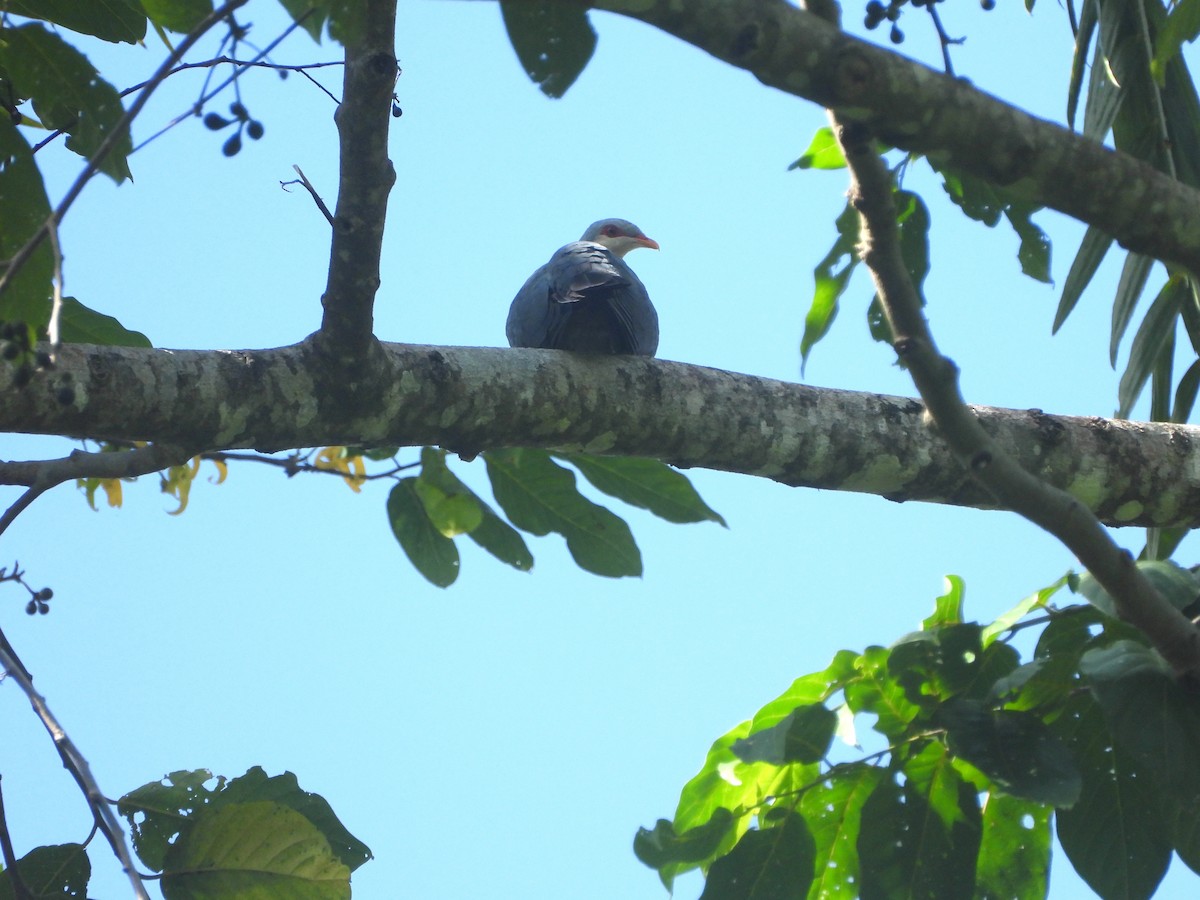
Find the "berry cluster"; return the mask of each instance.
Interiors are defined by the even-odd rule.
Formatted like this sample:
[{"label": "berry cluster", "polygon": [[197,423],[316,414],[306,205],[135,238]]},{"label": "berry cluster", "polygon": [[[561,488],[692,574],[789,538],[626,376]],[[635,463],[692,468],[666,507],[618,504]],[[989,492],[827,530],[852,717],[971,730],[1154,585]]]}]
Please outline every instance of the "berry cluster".
[{"label": "berry cluster", "polygon": [[25,607],[25,611],[28,615],[41,614],[47,614],[49,611],[48,601],[52,599],[53,595],[53,590],[47,587],[33,593],[31,598]]},{"label": "berry cluster", "polygon": [[212,112],[205,115],[203,119],[204,125],[209,129],[215,131],[221,130],[231,125],[237,125],[237,131],[223,144],[222,151],[225,156],[230,157],[237,154],[242,147],[242,136],[243,132],[254,141],[260,139],[264,133],[264,127],[261,122],[250,117],[246,108],[239,100],[230,104],[230,112],[234,119],[227,119],[218,113]]},{"label": "berry cluster", "polygon": [[[886,4],[877,0],[871,0],[866,4],[864,24],[867,29],[873,30],[885,21],[891,22],[890,39],[895,45],[904,42],[904,34],[897,25],[903,6],[909,3],[915,8],[924,8],[933,13],[935,5],[944,0],[889,0]],[[981,8],[986,12],[995,8],[996,0],[979,0]]]}]

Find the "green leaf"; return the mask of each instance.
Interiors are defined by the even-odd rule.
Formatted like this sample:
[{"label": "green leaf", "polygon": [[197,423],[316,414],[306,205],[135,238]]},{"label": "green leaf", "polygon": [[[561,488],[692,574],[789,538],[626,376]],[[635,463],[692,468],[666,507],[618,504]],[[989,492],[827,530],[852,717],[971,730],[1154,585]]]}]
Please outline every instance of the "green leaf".
[{"label": "green leaf", "polygon": [[320,41],[324,24],[327,20],[329,15],[328,4],[314,0],[278,0],[294,21],[300,22],[301,27],[307,32],[314,41]]},{"label": "green leaf", "polygon": [[387,514],[393,533],[418,572],[432,583],[440,587],[447,587],[457,579],[460,563],[458,551],[453,541],[442,534],[427,515],[425,505],[416,489],[417,479],[411,477],[400,480],[391,491],[387,503]]},{"label": "green leaf", "polygon": [[800,810],[813,836],[815,845],[815,879],[808,896],[824,900],[857,900],[859,865],[856,843],[860,831],[863,805],[886,774],[882,768],[862,763],[835,766],[825,779],[802,794]]},{"label": "green leaf", "polygon": [[1192,869],[1200,872],[1200,826],[1195,813],[1200,806],[1200,706],[1195,697],[1182,689],[1162,658],[1147,646],[1123,639],[1107,647],[1087,651],[1080,661],[1080,669],[1096,697],[1116,745],[1132,756],[1139,776],[1149,779],[1156,788],[1159,811],[1178,856]]},{"label": "green leaf", "polygon": [[622,457],[604,457],[581,454],[560,453],[555,455],[576,467],[596,489],[629,504],[647,510],[669,522],[686,523],[713,521],[725,526],[724,519],[705,504],[686,476],[666,464],[654,459]]},{"label": "green leaf", "polygon": [[[16,28],[4,29],[4,41],[0,43],[0,65],[7,70],[17,95],[31,98],[35,112],[46,127],[65,131],[68,135],[66,147],[86,158],[90,157],[117,126],[124,112],[119,94],[74,47],[39,24],[33,23]],[[127,158],[132,149],[131,138],[126,130],[102,164],[100,169],[118,183],[130,177]]]},{"label": "green leaf", "polygon": [[1058,592],[1067,582],[1067,578],[1064,576],[1052,584],[1025,598],[1012,608],[999,616],[991,623],[985,627],[981,635],[981,643],[986,648],[1001,635],[1005,633],[1015,624],[1033,610],[1044,608],[1052,596]]},{"label": "green leaf", "polygon": [[1115,367],[1119,345],[1131,319],[1137,302],[1142,293],[1154,262],[1153,258],[1131,252],[1126,258],[1118,284],[1112,312],[1112,324],[1110,340],[1110,363]]},{"label": "green leaf", "polygon": [[445,537],[450,538],[472,531],[482,523],[483,515],[481,508],[472,496],[459,492],[448,492],[420,476],[415,482],[414,488],[424,507],[426,514],[435,528]]},{"label": "green leaf", "polygon": [[1031,221],[1031,209],[1012,206],[1006,210],[1005,214],[1020,240],[1017,257],[1023,274],[1045,284],[1050,284],[1051,243],[1044,231]]},{"label": "green leaf", "polygon": [[1164,25],[1158,33],[1155,42],[1153,59],[1151,63],[1151,73],[1160,86],[1164,83],[1167,62],[1178,55],[1184,42],[1193,42],[1200,33],[1200,0],[1178,0],[1171,9]]},{"label": "green leaf", "polygon": [[709,870],[701,900],[732,900],[736,898],[752,898],[764,900],[803,900],[812,882],[815,857],[814,841],[803,819],[795,814],[786,814],[777,826],[748,831],[730,852],[716,860]]},{"label": "green leaf", "polygon": [[348,900],[350,896],[350,869],[338,860],[320,831],[304,816],[283,805],[268,801],[233,804],[199,814],[195,823],[168,851],[162,881],[163,894],[168,900],[191,898],[288,896],[292,900]]},{"label": "green leaf", "polygon": [[521,64],[529,76],[548,97],[561,98],[590,60],[596,44],[596,36],[588,21],[586,7],[561,0],[501,0],[500,7],[509,38]]},{"label": "green leaf", "polygon": [[1180,380],[1177,387],[1171,417],[1171,421],[1182,425],[1187,422],[1194,407],[1198,390],[1200,390],[1200,359],[1196,359],[1189,367]]},{"label": "green leaf", "polygon": [[1113,238],[1096,227],[1089,226],[1078,250],[1064,283],[1063,290],[1052,327],[1052,333],[1057,333],[1077,303],[1111,245]]},{"label": "green leaf", "polygon": [[626,523],[608,510],[591,502],[577,491],[573,473],[553,463],[544,451],[529,449],[493,450],[484,455],[495,498],[511,522],[523,530],[541,536],[553,531],[562,535],[573,558],[580,567],[593,573],[612,577],[641,576],[642,566],[640,554]]},{"label": "green leaf", "polygon": [[213,12],[213,0],[140,0],[149,18],[156,24],[168,30],[181,33],[189,32]]},{"label": "green leaf", "polygon": [[634,838],[633,848],[636,856],[644,864],[655,869],[662,869],[673,863],[699,863],[713,857],[733,825],[734,816],[724,807],[715,809],[709,821],[702,825],[690,829],[681,834],[677,834],[670,820],[660,819],[652,830],[640,828]]},{"label": "green leaf", "polygon": [[984,804],[981,842],[976,873],[975,897],[984,898],[1005,898],[1009,900],[1044,900],[1047,896],[1051,852],[1050,807],[997,792],[990,792]]},{"label": "green leaf", "polygon": [[815,133],[808,148],[799,159],[788,166],[788,170],[813,168],[823,170],[845,169],[846,162],[840,146],[837,141],[831,128],[827,127],[820,127]]},{"label": "green leaf", "polygon": [[469,531],[468,535],[474,542],[500,560],[521,571],[529,571],[533,565],[533,558],[520,534],[496,514],[494,510],[451,472],[446,464],[446,452],[426,447],[421,450],[422,470],[421,479],[435,485],[448,494],[461,494],[472,498],[482,515],[479,524]]},{"label": "green leaf", "polygon": [[[0,210],[0,260],[10,260],[50,216],[51,211],[41,175],[28,144],[7,115],[0,115]],[[11,280],[0,297],[0,321],[24,321],[39,332],[47,326],[51,313],[51,282],[54,265],[49,241],[43,241],[24,266]]]},{"label": "green leaf", "polygon": [[935,612],[922,621],[922,629],[929,631],[943,625],[959,624],[963,621],[962,616],[965,591],[965,585],[961,577],[954,575],[947,575],[945,579],[946,583],[946,593],[935,599]]},{"label": "green leaf", "polygon": [[[859,262],[856,249],[859,231],[859,220],[857,212],[848,203],[835,222],[838,236],[829,252],[814,270],[815,289],[812,302],[805,319],[805,327],[801,342],[802,372],[812,349],[827,333],[837,314],[839,299],[844,292],[852,272]],[[835,266],[842,266],[835,271]]]},{"label": "green leaf", "polygon": [[146,35],[146,15],[138,0],[91,0],[84,2],[77,0],[6,0],[5,9],[9,14],[46,20],[64,28],[112,42],[138,43]]},{"label": "green leaf", "polygon": [[860,676],[845,686],[845,697],[851,711],[871,713],[878,717],[874,729],[892,740],[900,740],[905,736],[909,725],[921,712],[921,708],[908,700],[904,688],[889,672],[890,651],[878,646],[867,648],[855,663]]},{"label": "green leaf", "polygon": [[776,765],[783,765],[795,762],[815,763],[824,758],[829,749],[837,723],[837,715],[819,702],[795,709],[775,726],[754,732],[747,738],[736,740],[730,749],[745,762],[766,762]]},{"label": "green leaf", "polygon": [[1174,275],[1163,287],[1147,312],[1134,338],[1126,368],[1121,378],[1118,391],[1118,418],[1128,417],[1155,365],[1164,346],[1173,336],[1177,316],[1189,290],[1185,279]]},{"label": "green leaf", "polygon": [[[72,843],[37,847],[18,859],[16,868],[27,891],[35,898],[83,898],[87,896],[87,887],[91,872],[89,860],[84,845]],[[0,900],[15,900],[16,894],[8,871],[0,871]]]},{"label": "green leaf", "polygon": [[1084,781],[1079,800],[1072,808],[1056,811],[1056,832],[1065,853],[1078,874],[1102,897],[1149,898],[1167,870],[1172,855],[1149,780],[1135,773],[1131,755],[1113,746],[1101,711],[1090,696],[1076,694],[1050,726],[1074,753]]},{"label": "green leaf", "polygon": [[[1169,560],[1138,561],[1137,567],[1164,599],[1177,609],[1182,610],[1192,605],[1200,594],[1200,587],[1195,576],[1188,570]],[[1113,618],[1119,618],[1116,606],[1110,595],[1089,572],[1080,577],[1077,591],[1094,606]]]},{"label": "green leaf", "polygon": [[211,807],[217,809],[229,804],[268,800],[285,806],[303,815],[324,837],[339,860],[353,871],[374,857],[371,850],[346,829],[323,796],[301,789],[296,776],[290,772],[268,777],[262,768],[256,766],[247,771],[245,775],[232,779],[212,798]]},{"label": "green leaf", "polygon": [[976,861],[981,838],[980,814],[973,787],[956,779],[953,768],[943,767],[947,784],[939,788],[939,793],[948,794],[953,802],[953,817],[950,823],[930,803],[930,792],[907,780],[902,788],[891,778],[881,780],[863,806],[858,843],[861,894],[863,898],[936,897],[955,898],[972,896]]},{"label": "green leaf", "polygon": [[82,343],[149,348],[153,345],[144,334],[124,328],[117,319],[88,308],[73,297],[64,297],[61,310],[59,323],[61,340],[66,343]]},{"label": "green leaf", "polygon": [[924,306],[923,283],[929,272],[928,241],[930,222],[928,210],[921,197],[913,192],[897,189],[894,194],[899,232],[899,244],[902,259],[914,287]]},{"label": "green leaf", "polygon": [[1082,84],[1083,75],[1089,68],[1087,63],[1088,51],[1098,22],[1099,0],[1084,0],[1081,6],[1067,94],[1067,120],[1070,128],[1075,129],[1075,120]]},{"label": "green leaf", "polygon": [[950,750],[969,762],[989,777],[996,785],[1009,794],[1038,802],[1068,808],[1078,799],[1081,788],[1081,776],[1068,750],[1053,735],[1039,718],[1029,713],[1009,710],[992,710],[982,703],[966,700],[955,700],[944,704],[939,716],[947,727]]}]

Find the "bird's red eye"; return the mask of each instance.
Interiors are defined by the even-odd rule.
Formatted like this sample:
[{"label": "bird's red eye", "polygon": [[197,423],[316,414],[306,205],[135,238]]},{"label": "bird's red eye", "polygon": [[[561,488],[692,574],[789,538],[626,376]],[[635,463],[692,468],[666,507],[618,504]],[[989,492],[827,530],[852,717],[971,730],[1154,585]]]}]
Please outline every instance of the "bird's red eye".
[{"label": "bird's red eye", "polygon": [[614,237],[619,235],[619,229],[613,225],[609,225],[604,228],[602,233],[606,236],[610,237]]}]

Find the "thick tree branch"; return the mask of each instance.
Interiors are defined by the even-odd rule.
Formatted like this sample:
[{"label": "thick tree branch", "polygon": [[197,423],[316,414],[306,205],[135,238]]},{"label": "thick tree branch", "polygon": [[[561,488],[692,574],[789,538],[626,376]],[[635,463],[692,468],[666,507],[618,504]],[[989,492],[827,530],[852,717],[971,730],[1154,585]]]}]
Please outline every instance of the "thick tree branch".
[{"label": "thick tree branch", "polygon": [[[336,444],[405,446],[435,444],[466,452],[509,446],[530,446],[657,458],[683,466],[698,466],[771,478],[784,484],[873,493],[895,500],[920,500],[984,508],[1003,506],[965,474],[953,456],[922,422],[923,406],[910,399],[816,388],[661,360],[593,358],[555,351],[381,345],[386,358],[378,373],[363,376],[362,387],[375,398],[369,410],[330,418],[323,412],[334,402],[318,389],[317,357],[303,345],[263,351],[194,351],[63,345],[54,372],[71,374],[77,397],[70,407],[59,404],[47,377],[39,374],[23,391],[11,385],[11,369],[0,368],[0,430],[126,441],[147,440],[203,450],[253,448],[269,451]],[[976,407],[983,427],[1026,469],[1068,491],[1109,525],[1200,525],[1200,428]]]},{"label": "thick tree branch", "polygon": [[851,174],[850,202],[860,214],[860,256],[869,269],[895,337],[895,348],[910,372],[937,429],[963,465],[1006,508],[1014,510],[1051,533],[1066,545],[1111,595],[1122,618],[1140,628],[1178,673],[1200,685],[1200,633],[1189,620],[1162,598],[1135,564],[1129,552],[1117,546],[1108,533],[1075,496],[1044,482],[1025,470],[990,437],[960,395],[955,364],[938,351],[921,309],[921,302],[901,255],[891,172],[875,150],[875,141],[868,129],[833,115],[834,126]]},{"label": "thick tree branch", "polygon": [[394,45],[396,0],[366,0],[361,18],[362,33],[347,41],[343,100],[335,115],[340,141],[341,178],[335,213],[328,281],[322,300],[324,310],[319,347],[352,374],[374,346],[372,307],[380,282],[380,259],[387,200],[396,176],[387,152],[388,128],[397,67]]},{"label": "thick tree branch", "polygon": [[1008,105],[964,82],[854,37],[782,0],[594,0],[589,5],[644,21],[753,74],[765,84],[837,111],[844,121],[865,124],[879,138],[902,149],[928,154],[942,165],[983,178],[1108,232],[1127,248],[1200,271],[1200,194],[1142,162]]}]

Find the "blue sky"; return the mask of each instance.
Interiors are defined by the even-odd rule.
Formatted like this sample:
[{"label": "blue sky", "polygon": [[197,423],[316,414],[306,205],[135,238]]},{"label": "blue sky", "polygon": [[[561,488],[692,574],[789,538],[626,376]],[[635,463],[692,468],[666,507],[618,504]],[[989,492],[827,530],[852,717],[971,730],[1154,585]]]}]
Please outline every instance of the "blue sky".
[{"label": "blue sky", "polygon": [[[1014,516],[788,488],[751,478],[694,470],[693,482],[730,525],[672,526],[619,506],[643,549],[645,577],[614,581],[579,572],[556,537],[531,540],[535,570],[518,574],[465,543],[460,581],[442,592],[410,568],[387,528],[382,485],[353,494],[337,478],[295,477],[243,464],[220,486],[199,482],[182,517],[151,477],[126,488],[124,509],[92,512],[69,486],[41,498],[0,541],[0,565],[19,559],[34,584],[54,587],[51,616],[28,618],[11,588],[2,625],[109,795],[116,796],[177,769],[206,767],[232,777],[252,766],[297,773],[377,855],[353,876],[356,897],[658,899],[665,891],[629,849],[636,828],[673,813],[679,789],[698,768],[711,741],[838,651],[894,641],[927,614],[947,572],[966,578],[968,615],[986,621],[1073,566],[1069,552]],[[600,43],[592,63],[562,101],[547,101],[520,71],[493,3],[402,2],[398,30],[400,117],[390,144],[398,179],[391,201],[375,327],[385,341],[500,346],[509,300],[530,272],[596,218],[629,217],[663,247],[629,257],[660,310],[662,357],[793,381],[800,378],[798,346],[815,267],[835,238],[832,220],[844,203],[845,173],[788,173],[825,114],[652,29],[611,15],[592,14]],[[243,83],[243,101],[266,133],[231,160],[220,156],[222,138],[190,119],[133,156],[134,185],[93,182],[62,227],[67,291],[168,348],[242,348],[291,344],[318,328],[328,242],[326,223],[302,191],[279,189],[297,164],[332,204],[338,173],[332,102],[302,78],[257,73]],[[1049,336],[1058,294],[1018,273],[1015,234],[966,221],[917,165],[906,184],[926,196],[933,218],[928,314],[941,347],[961,365],[964,395],[973,403],[1092,415],[1112,414],[1118,377],[1107,365],[1109,306],[1118,268],[1110,261],[1058,337]],[[1061,9],[1041,3],[1031,19],[1014,3],[985,14],[974,4],[946,4],[946,27],[969,38],[954,54],[960,76],[1041,116],[1062,121],[1072,39]],[[91,823],[85,807],[22,695],[0,690],[4,803],[19,847],[83,839]],[[870,287],[857,279],[832,333],[810,357],[806,383],[911,396],[913,388],[863,324]],[[146,49],[91,47],[88,54],[120,88],[142,80],[163,57],[152,39]],[[143,139],[193,103],[203,75],[182,75],[167,83],[136,128]],[[1060,285],[1083,229],[1055,213],[1041,213]],[[239,17],[265,45],[284,25],[274,4],[257,0]],[[273,57],[286,64],[336,59],[338,50],[295,35]],[[125,896],[121,872],[97,843],[93,897]],[[1,457],[61,455],[62,440],[2,436]],[[902,51],[938,64],[932,31],[910,11]],[[67,153],[45,160],[50,197],[60,197],[79,167]],[[1091,896],[1058,858],[1052,897]],[[481,489],[487,482],[478,463],[455,470]],[[677,883],[680,898],[700,893],[695,876]],[[316,75],[339,94],[337,69]],[[1165,897],[1195,878],[1180,870]],[[1118,535],[1136,549],[1140,532]],[[208,108],[227,111],[229,93]]]}]

